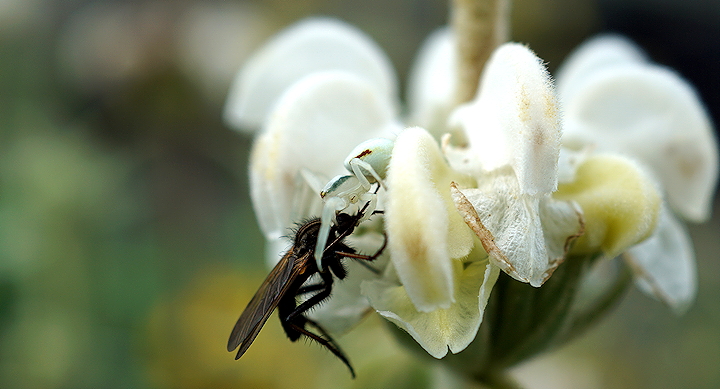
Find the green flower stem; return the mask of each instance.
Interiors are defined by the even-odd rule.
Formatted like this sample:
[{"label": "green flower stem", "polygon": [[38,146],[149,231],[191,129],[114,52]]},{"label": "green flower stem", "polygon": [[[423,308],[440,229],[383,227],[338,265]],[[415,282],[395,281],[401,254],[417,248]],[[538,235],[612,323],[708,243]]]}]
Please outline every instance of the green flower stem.
[{"label": "green flower stem", "polygon": [[[567,326],[570,312],[579,283],[591,263],[583,258],[568,258],[542,287],[538,289],[505,276],[502,294],[507,298],[500,308],[502,325],[495,326],[494,331],[496,340],[493,346],[492,370],[502,370],[513,366],[543,351],[556,344],[556,340]],[[515,303],[511,299],[522,303]]]},{"label": "green flower stem", "polygon": [[619,267],[618,271],[619,273],[616,277],[613,284],[607,290],[599,299],[587,308],[574,314],[572,323],[564,334],[562,339],[559,339],[559,343],[564,343],[573,339],[574,337],[583,333],[616,306],[629,289],[633,282],[633,274],[630,268],[625,261],[616,259]]},{"label": "green flower stem", "polygon": [[458,75],[456,95],[456,104],[461,104],[472,100],[476,93],[481,73],[484,66],[494,49],[509,39],[509,18],[510,0],[453,0],[451,10],[451,25],[456,36],[458,56]]}]

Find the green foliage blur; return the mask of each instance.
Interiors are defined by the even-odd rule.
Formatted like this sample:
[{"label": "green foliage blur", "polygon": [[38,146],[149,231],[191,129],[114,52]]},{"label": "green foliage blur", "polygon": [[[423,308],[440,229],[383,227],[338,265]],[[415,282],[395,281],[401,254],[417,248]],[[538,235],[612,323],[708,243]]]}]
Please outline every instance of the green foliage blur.
[{"label": "green foliage blur", "polygon": [[[398,346],[377,316],[339,340],[358,369],[359,380],[351,381],[344,366],[315,344],[287,342],[275,317],[240,362],[224,349],[232,325],[266,274],[262,236],[256,224],[248,194],[247,163],[252,137],[228,129],[221,121],[224,96],[235,73],[249,54],[274,32],[300,18],[315,14],[337,16],[363,29],[388,52],[403,81],[422,38],[447,20],[447,2],[436,0],[352,1],[348,0],[213,2],[7,0],[0,2],[0,388],[297,388],[312,387],[393,388],[444,387],[432,364],[418,360]],[[700,291],[696,305],[680,319],[660,304],[634,292],[600,328],[556,354],[517,370],[530,389],[543,382],[559,382],[552,387],[624,388],[715,388],[720,386],[720,304],[719,219],[693,229],[700,273]],[[613,1],[520,0],[513,4],[514,39],[528,43],[554,69],[572,47],[609,24]],[[713,113],[718,112],[717,94],[704,95]],[[674,67],[672,51],[656,56]]]}]

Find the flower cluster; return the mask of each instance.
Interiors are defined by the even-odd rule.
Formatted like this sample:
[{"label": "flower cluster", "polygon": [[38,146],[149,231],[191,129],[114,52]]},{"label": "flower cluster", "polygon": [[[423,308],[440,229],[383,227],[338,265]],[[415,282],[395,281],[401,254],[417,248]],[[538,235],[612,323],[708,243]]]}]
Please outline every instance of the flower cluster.
[{"label": "flower cluster", "polygon": [[335,19],[309,19],[284,30],[255,55],[238,76],[227,101],[226,120],[237,128],[259,130],[250,161],[251,194],[256,215],[268,242],[268,259],[272,264],[288,244],[283,237],[295,220],[318,214],[322,206],[317,190],[332,176],[343,173],[343,160],[358,143],[379,136],[395,142],[380,203],[385,212],[382,223],[371,219],[357,230],[353,243],[361,249],[378,247],[386,233],[388,263],[379,277],[357,265],[349,270],[349,277],[336,288],[330,302],[312,314],[331,331],[342,331],[358,321],[370,307],[405,331],[434,358],[464,350],[477,336],[490,295],[501,273],[540,289],[565,262],[620,257],[627,259],[642,288],[680,312],[693,300],[696,287],[692,245],[678,217],[700,222],[708,217],[717,175],[717,151],[711,123],[693,89],[674,72],[649,62],[633,44],[619,37],[600,37],[582,46],[567,60],[554,83],[543,63],[531,50],[521,44],[507,43],[496,49],[484,69],[474,101],[454,107],[455,75],[454,34],[446,28],[432,35],[422,49],[410,80],[407,115],[401,116],[396,80],[388,59],[365,34]]}]

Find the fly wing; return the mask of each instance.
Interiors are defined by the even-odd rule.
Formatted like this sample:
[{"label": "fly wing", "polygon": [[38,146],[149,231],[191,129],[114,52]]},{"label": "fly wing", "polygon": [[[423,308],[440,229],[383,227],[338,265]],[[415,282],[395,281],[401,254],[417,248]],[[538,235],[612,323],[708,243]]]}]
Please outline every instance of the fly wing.
[{"label": "fly wing", "polygon": [[291,249],[278,263],[272,270],[246,307],[233,329],[229,339],[227,347],[228,351],[232,351],[240,346],[236,359],[240,358],[250,346],[292,283],[302,271],[301,266],[302,261],[298,260]]}]

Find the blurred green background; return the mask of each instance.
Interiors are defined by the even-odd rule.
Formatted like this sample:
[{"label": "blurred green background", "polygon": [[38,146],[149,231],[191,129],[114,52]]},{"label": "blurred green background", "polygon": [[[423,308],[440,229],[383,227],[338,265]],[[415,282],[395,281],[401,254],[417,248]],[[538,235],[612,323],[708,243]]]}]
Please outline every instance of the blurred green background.
[{"label": "blurred green background", "polygon": [[[447,3],[439,0],[352,0],[171,1],[0,0],[0,388],[144,388],[423,387],[438,378],[433,367],[417,360],[394,344],[378,319],[373,317],[340,341],[361,376],[352,383],[343,365],[318,346],[287,341],[274,317],[240,362],[224,349],[231,327],[265,274],[263,244],[248,198],[247,161],[252,137],[229,130],[221,121],[221,108],[231,79],[248,55],[276,30],[313,13],[339,17],[363,29],[387,51],[403,81],[422,38],[447,20]],[[707,224],[691,227],[698,258],[700,288],[697,302],[685,316],[677,317],[659,303],[633,290],[611,316],[587,335],[567,347],[518,368],[517,375],[532,388],[720,388],[720,220],[716,217]],[[513,39],[529,44],[554,70],[566,54],[584,39],[600,31],[623,32],[642,45],[656,61],[675,68],[698,87],[716,123],[720,123],[720,4],[715,1],[681,0],[520,0],[513,3]]]}]

